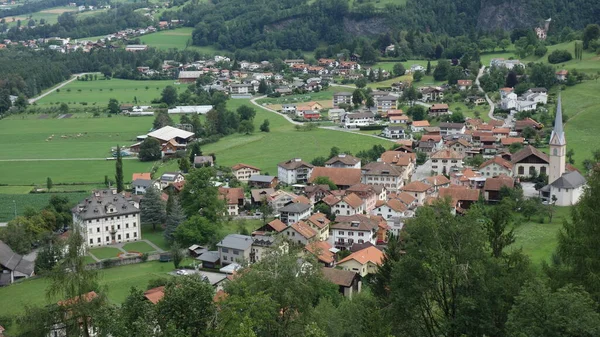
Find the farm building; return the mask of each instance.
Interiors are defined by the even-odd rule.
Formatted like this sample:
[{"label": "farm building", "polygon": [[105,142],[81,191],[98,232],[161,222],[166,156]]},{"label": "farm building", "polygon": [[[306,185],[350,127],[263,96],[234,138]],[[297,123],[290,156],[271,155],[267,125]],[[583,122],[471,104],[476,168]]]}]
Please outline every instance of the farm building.
[{"label": "farm building", "polygon": [[176,106],[175,108],[169,109],[168,110],[168,114],[207,114],[214,107],[211,105],[200,105],[198,106]]},{"label": "farm building", "polygon": [[180,71],[178,77],[178,81],[181,83],[195,83],[197,79],[201,76],[202,72],[200,71]]}]

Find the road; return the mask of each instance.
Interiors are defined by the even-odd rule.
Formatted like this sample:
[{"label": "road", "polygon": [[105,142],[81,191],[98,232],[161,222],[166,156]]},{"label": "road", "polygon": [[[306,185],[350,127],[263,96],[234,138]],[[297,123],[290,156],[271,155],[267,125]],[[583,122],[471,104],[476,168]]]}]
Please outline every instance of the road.
[{"label": "road", "polygon": [[272,109],[263,106],[256,102],[256,100],[265,98],[268,96],[264,95],[262,96],[256,97],[251,99],[250,102],[258,107],[274,113],[279,115],[283,117],[291,123],[295,125],[303,125],[304,123],[299,122],[295,121],[288,116],[289,115],[284,114]]},{"label": "road", "polygon": [[48,95],[70,83],[76,80],[80,76],[88,74],[93,74],[91,73],[79,73],[77,74],[73,74],[71,79],[68,80],[58,85],[46,92],[34,98],[29,99],[29,104],[31,104]]},{"label": "road", "polygon": [[484,92],[483,88],[481,87],[479,79],[483,74],[485,70],[485,66],[482,66],[479,71],[476,79],[475,82],[480,92],[484,93],[485,97],[486,100],[490,107],[490,109],[488,115],[490,119],[495,120],[502,120],[495,117],[494,116],[495,105],[491,99],[489,98],[488,94]]}]

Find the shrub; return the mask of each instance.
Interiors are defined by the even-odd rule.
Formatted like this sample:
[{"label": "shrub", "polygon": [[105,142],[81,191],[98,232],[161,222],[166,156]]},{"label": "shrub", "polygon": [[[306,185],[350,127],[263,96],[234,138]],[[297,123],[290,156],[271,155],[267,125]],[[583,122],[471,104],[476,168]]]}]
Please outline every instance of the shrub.
[{"label": "shrub", "polygon": [[535,53],[535,56],[541,57],[545,55],[547,51],[547,48],[543,45],[539,45],[535,50],[534,55]]},{"label": "shrub", "polygon": [[561,62],[566,62],[572,59],[572,56],[570,52],[566,50],[555,50],[549,55],[548,56],[548,62],[552,64],[563,63]]}]

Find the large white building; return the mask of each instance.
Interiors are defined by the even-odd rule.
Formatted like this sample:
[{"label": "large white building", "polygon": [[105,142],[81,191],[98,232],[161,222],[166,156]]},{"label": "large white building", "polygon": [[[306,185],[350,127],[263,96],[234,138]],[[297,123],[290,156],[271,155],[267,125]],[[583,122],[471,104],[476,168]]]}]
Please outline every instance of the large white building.
[{"label": "large white building", "polygon": [[299,158],[294,158],[294,159],[280,163],[278,165],[278,178],[280,182],[290,185],[298,183],[304,183],[308,181],[312,172],[314,166],[308,163],[303,161]]},{"label": "large white building", "polygon": [[94,191],[92,195],[81,202],[72,209],[73,219],[73,223],[81,226],[83,236],[88,247],[96,247],[119,243],[133,242],[141,239],[140,210],[124,198],[122,194],[118,193],[113,189]]}]

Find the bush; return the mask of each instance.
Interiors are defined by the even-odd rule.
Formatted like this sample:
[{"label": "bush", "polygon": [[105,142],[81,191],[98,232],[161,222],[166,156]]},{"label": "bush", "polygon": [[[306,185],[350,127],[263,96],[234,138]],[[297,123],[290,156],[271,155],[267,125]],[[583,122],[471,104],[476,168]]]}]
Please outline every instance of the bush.
[{"label": "bush", "polygon": [[363,131],[376,130],[381,130],[385,129],[386,126],[384,125],[366,125],[368,126],[363,126],[359,127],[359,130]]},{"label": "bush", "polygon": [[563,63],[561,62],[566,62],[572,59],[572,56],[570,52],[566,50],[554,50],[548,57],[548,62],[552,64]]},{"label": "bush", "polygon": [[147,253],[143,253],[140,257],[142,262],[146,262],[148,260],[149,254]]},{"label": "bush", "polygon": [[543,45],[539,45],[535,50],[534,55],[535,53],[535,56],[541,57],[545,55],[547,51],[547,48]]}]

